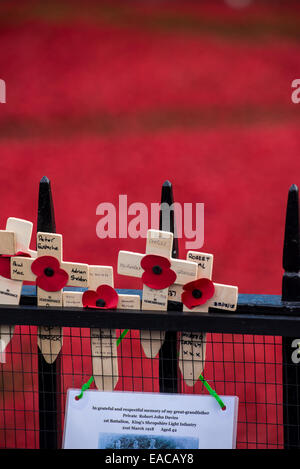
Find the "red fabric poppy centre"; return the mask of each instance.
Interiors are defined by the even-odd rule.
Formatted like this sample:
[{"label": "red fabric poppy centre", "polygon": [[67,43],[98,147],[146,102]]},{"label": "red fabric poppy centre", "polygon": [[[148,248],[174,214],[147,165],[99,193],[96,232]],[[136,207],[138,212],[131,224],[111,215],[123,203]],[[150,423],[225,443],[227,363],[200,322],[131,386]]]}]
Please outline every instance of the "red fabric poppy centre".
[{"label": "red fabric poppy centre", "polygon": [[44,271],[44,274],[48,277],[52,277],[54,274],[54,270],[51,268],[47,267]]},{"label": "red fabric poppy centre", "polygon": [[162,270],[160,266],[157,265],[153,267],[152,270],[155,275],[160,275],[162,272]]},{"label": "red fabric poppy centre", "polygon": [[197,299],[201,298],[202,297],[202,293],[201,290],[197,289],[194,289],[192,292],[193,297]]},{"label": "red fabric poppy centre", "polygon": [[105,300],[101,299],[98,299],[96,302],[96,306],[102,308],[100,307],[105,307],[106,305],[106,304]]}]

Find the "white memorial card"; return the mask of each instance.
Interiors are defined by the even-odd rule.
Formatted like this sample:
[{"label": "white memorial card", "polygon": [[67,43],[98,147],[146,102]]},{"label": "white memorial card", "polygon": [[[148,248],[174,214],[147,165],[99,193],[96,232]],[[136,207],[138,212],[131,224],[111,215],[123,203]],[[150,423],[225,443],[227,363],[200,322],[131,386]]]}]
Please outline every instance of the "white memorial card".
[{"label": "white memorial card", "polygon": [[154,393],[85,391],[80,401],[74,398],[80,394],[80,390],[69,388],[67,396],[63,448],[68,449],[152,449],[234,449],[236,445],[236,438],[238,403],[238,397],[232,396],[220,396],[227,408],[223,411],[215,398],[208,395],[191,395]]}]

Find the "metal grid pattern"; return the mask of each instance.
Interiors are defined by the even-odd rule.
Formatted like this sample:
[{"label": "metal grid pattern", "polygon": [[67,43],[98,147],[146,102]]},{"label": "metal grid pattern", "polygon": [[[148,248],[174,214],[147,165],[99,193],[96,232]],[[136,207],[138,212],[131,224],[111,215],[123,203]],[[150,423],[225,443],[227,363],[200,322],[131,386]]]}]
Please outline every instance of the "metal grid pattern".
[{"label": "metal grid pattern", "polygon": [[[207,333],[206,361],[203,375],[210,385],[219,395],[238,395],[239,401],[237,448],[279,449],[284,447],[283,393],[283,381],[282,338],[277,336],[258,336],[238,334]],[[90,329],[71,328],[67,327],[63,328],[64,343],[54,371],[42,370],[43,378],[57,382],[56,394],[50,396],[42,389],[39,381],[38,368],[37,328],[33,326],[16,326],[14,336],[6,352],[6,363],[0,364],[0,448],[40,448],[39,424],[41,417],[39,399],[55,399],[58,404],[58,415],[50,411],[46,417],[49,423],[47,431],[51,432],[52,425],[56,426],[56,418],[58,418],[58,448],[62,439],[65,400],[67,388],[79,388],[93,375],[90,339]],[[164,379],[169,380],[169,376],[165,377],[159,364],[160,360],[159,355],[154,359],[147,359],[142,350],[138,331],[130,331],[121,342],[118,349],[119,379],[115,390],[131,391],[159,392]],[[208,393],[200,381],[193,387],[188,387],[178,374],[178,391],[182,393]],[[176,355],[165,363],[165,370],[178,366]],[[179,332],[176,340],[178,348],[180,337]],[[295,393],[299,383],[295,382]],[[117,329],[117,338],[121,331]],[[166,341],[175,339],[169,339],[167,334]]]}]

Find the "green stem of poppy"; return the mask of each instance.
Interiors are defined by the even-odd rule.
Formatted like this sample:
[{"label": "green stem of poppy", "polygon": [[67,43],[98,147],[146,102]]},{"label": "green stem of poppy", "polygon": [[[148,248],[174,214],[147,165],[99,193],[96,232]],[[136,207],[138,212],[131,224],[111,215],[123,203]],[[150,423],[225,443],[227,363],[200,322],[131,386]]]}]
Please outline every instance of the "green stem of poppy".
[{"label": "green stem of poppy", "polygon": [[[220,406],[222,410],[223,410],[227,409],[224,403],[215,390],[213,390],[209,384],[200,373],[199,380],[200,378],[200,380],[208,391],[211,396],[214,397]],[[81,389],[81,393],[77,396],[76,395],[76,400],[82,399],[84,391],[88,390],[94,380],[94,376],[91,376],[87,383],[84,383]],[[121,334],[117,340],[117,346],[118,346],[129,331],[128,329],[125,329]]]},{"label": "green stem of poppy", "polygon": [[206,380],[204,378],[201,374],[199,377],[200,380],[208,391],[211,396],[214,397],[220,406],[222,410],[225,410],[226,408],[225,404],[216,392],[217,391],[213,390]]},{"label": "green stem of poppy", "polygon": [[[88,383],[84,383],[81,389],[81,393],[77,396],[74,398],[77,400],[81,399],[83,396],[84,391],[88,390],[94,380],[94,378],[92,375],[87,382]],[[127,329],[123,331],[117,340],[117,346],[119,346],[119,345],[123,339],[127,334],[130,331]]]},{"label": "green stem of poppy", "polygon": [[130,331],[127,329],[125,329],[121,334],[117,340],[117,346],[119,346],[119,345],[123,339],[127,334]]}]

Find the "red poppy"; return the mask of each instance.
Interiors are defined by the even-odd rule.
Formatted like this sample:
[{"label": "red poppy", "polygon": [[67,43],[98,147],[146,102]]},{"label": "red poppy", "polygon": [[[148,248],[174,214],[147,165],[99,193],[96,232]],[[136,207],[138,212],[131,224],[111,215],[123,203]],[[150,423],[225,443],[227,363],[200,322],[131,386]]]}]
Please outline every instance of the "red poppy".
[{"label": "red poppy", "polygon": [[16,256],[23,257],[31,257],[30,254],[20,251],[13,255],[0,255],[0,276],[4,277],[8,279],[11,279],[11,265],[10,267],[11,262],[10,261],[11,257],[18,257]]},{"label": "red poppy", "polygon": [[83,295],[82,300],[83,306],[87,308],[108,309],[116,309],[118,302],[118,294],[115,289],[108,285],[100,285],[96,291],[90,290],[85,291]]},{"label": "red poppy", "polygon": [[205,304],[214,294],[215,290],[214,285],[212,281],[206,278],[202,278],[188,283],[183,286],[183,292],[181,296],[182,302],[187,308],[191,309],[197,306]]},{"label": "red poppy", "polygon": [[60,268],[60,263],[55,257],[49,256],[41,256],[36,259],[32,264],[31,269],[33,273],[37,276],[36,282],[37,286],[48,292],[54,292],[60,290],[67,285],[69,277],[66,271]]},{"label": "red poppy", "polygon": [[175,272],[170,269],[171,265],[170,261],[166,258],[161,256],[155,255],[147,255],[143,257],[141,262],[141,266],[145,272],[143,273],[142,278],[143,283],[149,287],[153,289],[162,289],[166,288],[175,283],[177,276]]}]

